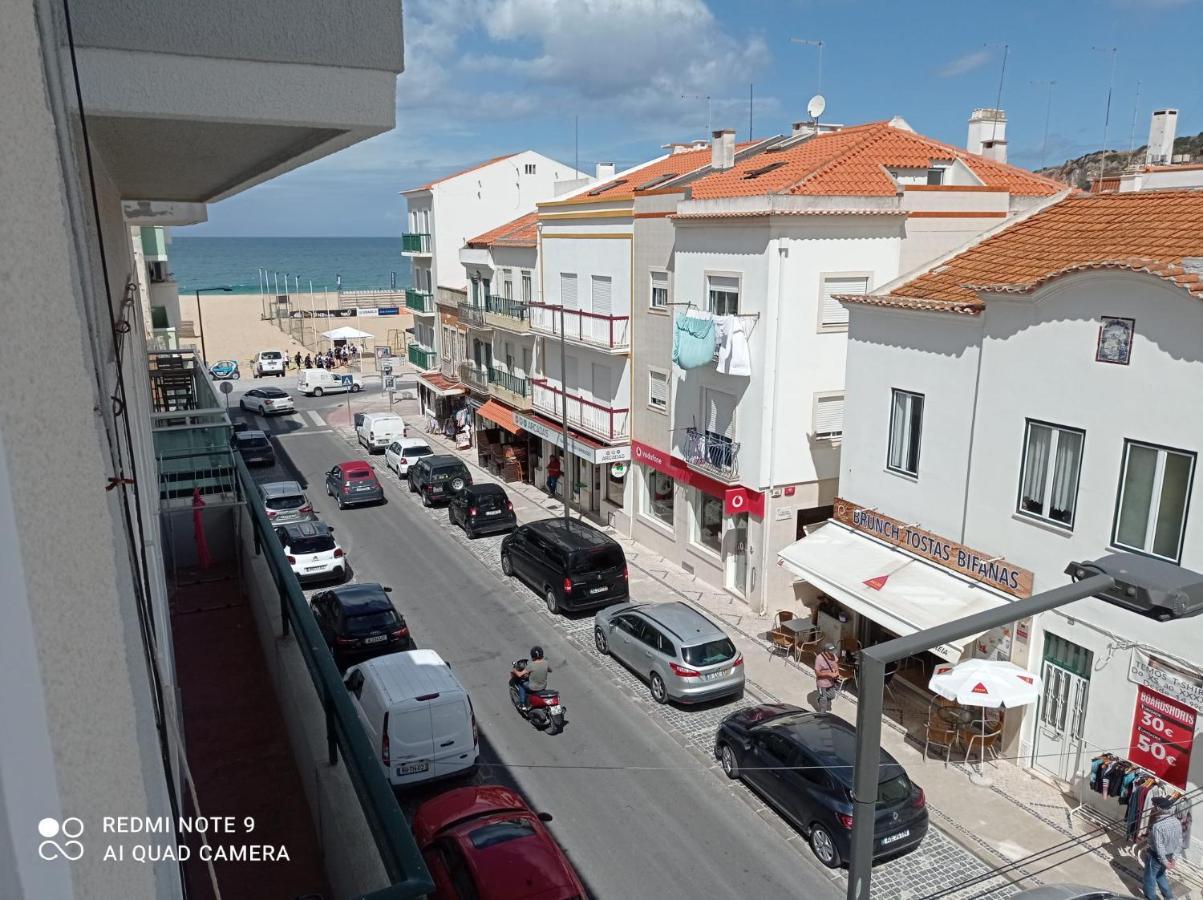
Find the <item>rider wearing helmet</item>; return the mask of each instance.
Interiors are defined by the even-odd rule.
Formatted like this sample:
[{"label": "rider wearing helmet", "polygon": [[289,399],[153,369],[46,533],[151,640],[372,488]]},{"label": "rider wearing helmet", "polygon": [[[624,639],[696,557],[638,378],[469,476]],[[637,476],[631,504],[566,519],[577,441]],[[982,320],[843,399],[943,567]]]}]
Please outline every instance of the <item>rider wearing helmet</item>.
[{"label": "rider wearing helmet", "polygon": [[518,680],[519,700],[524,707],[527,705],[527,691],[541,691],[546,689],[548,675],[551,670],[544,657],[544,650],[537,645],[531,648],[529,658],[525,668],[512,670],[512,675]]}]

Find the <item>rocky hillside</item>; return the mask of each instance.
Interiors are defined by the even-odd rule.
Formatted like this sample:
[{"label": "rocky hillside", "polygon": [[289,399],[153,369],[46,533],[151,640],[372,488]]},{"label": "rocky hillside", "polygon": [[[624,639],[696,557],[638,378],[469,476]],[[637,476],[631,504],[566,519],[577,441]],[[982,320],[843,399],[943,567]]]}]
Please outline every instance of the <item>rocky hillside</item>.
[{"label": "rocky hillside", "polygon": [[[1146,147],[1143,146],[1131,152],[1110,150],[1093,152],[1068,161],[1060,165],[1041,169],[1038,173],[1083,189],[1088,188],[1091,179],[1098,176],[1101,162],[1105,167],[1106,174],[1112,175],[1121,173],[1123,169],[1134,162],[1143,162]],[[1203,156],[1203,132],[1193,136],[1177,137],[1174,146],[1174,154],[1189,154],[1193,160]]]}]

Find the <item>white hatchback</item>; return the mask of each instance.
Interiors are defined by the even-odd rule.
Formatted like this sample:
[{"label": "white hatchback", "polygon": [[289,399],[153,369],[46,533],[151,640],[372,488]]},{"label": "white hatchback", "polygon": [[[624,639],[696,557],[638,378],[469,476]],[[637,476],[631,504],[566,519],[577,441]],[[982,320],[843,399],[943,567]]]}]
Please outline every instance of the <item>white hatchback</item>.
[{"label": "white hatchback", "polygon": [[240,401],[240,407],[244,410],[253,411],[263,415],[295,412],[294,402],[288,393],[278,388],[266,387],[247,390]]},{"label": "white hatchback", "polygon": [[400,477],[405,479],[411,462],[425,456],[433,455],[434,451],[424,440],[416,438],[403,438],[390,444],[385,453],[385,464]]},{"label": "white hatchback", "polygon": [[348,566],[346,554],[333,537],[333,529],[324,523],[315,520],[280,526],[276,530],[288,563],[294,574],[299,581],[334,579],[342,581],[347,574]]}]

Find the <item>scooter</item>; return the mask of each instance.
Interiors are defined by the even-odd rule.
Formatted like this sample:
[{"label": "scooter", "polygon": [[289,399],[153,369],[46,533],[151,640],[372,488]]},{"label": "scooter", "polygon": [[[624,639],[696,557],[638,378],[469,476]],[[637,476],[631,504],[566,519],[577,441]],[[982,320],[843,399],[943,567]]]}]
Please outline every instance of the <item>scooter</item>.
[{"label": "scooter", "polygon": [[[511,702],[523,717],[529,721],[539,730],[544,730],[553,735],[562,731],[566,723],[566,706],[560,702],[558,691],[552,690],[535,691],[527,689],[527,708],[523,707],[520,699],[519,680],[511,674],[509,688]],[[527,659],[519,659],[512,664],[512,670],[526,669]]]}]

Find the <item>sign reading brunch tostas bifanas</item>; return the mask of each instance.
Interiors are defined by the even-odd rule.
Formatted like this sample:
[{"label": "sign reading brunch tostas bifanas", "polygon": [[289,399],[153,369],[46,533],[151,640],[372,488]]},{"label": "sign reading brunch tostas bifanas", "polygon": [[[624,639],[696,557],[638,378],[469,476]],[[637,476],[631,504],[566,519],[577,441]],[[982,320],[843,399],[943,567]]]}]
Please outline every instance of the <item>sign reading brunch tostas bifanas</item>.
[{"label": "sign reading brunch tostas bifanas", "polygon": [[1001,591],[1023,598],[1031,596],[1034,573],[1015,566],[1000,557],[992,556],[906,524],[897,520],[838,497],[834,502],[834,518],[852,528],[904,549],[916,555]]}]

